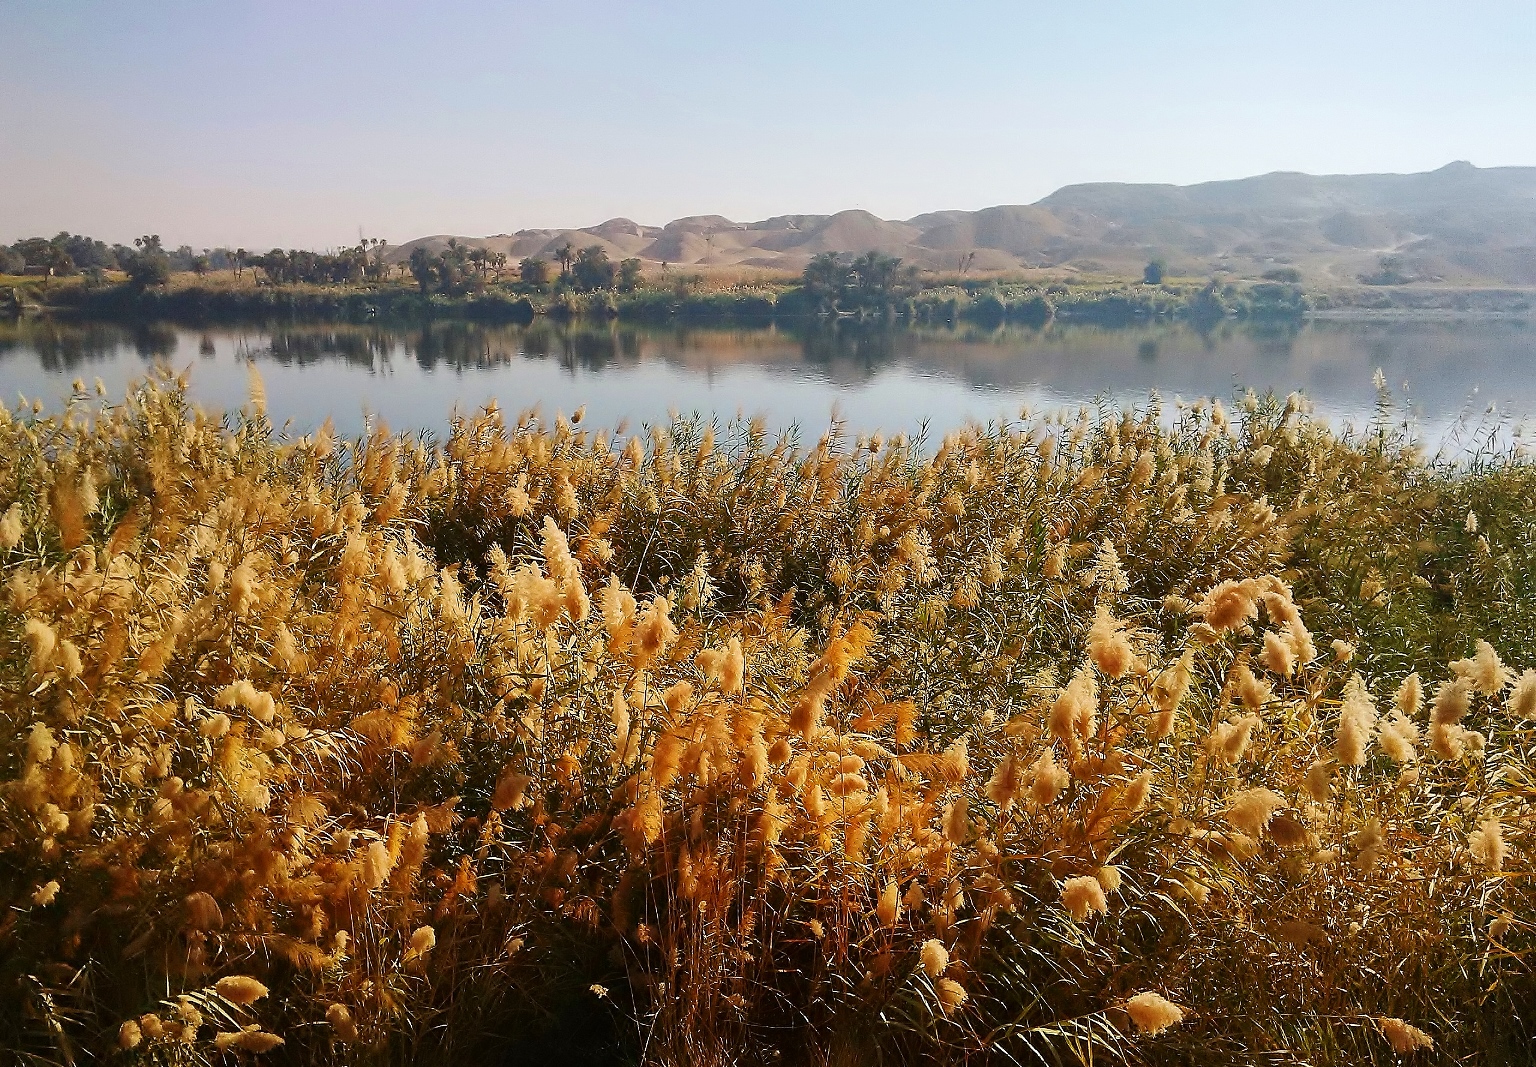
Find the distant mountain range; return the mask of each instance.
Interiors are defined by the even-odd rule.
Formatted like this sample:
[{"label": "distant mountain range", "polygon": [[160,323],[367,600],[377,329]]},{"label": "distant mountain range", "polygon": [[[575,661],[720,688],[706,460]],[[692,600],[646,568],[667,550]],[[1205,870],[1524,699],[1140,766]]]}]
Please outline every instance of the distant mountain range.
[{"label": "distant mountain range", "polygon": [[[581,229],[539,229],[479,238],[458,237],[459,243],[505,253],[515,262],[528,255],[552,258],[558,247],[600,245],[614,260],[632,257],[683,267],[743,267],[799,271],[816,253],[880,251],[931,270],[991,272],[1038,268],[1137,275],[1149,258],[1164,258],[1174,274],[1257,276],[1277,268],[1294,267],[1313,283],[1354,282],[1362,278],[1454,284],[1536,285],[1536,167],[1480,168],[1460,161],[1428,173],[1317,176],[1288,172],[1192,185],[1093,183],[1065,187],[1034,204],[935,212],[900,221],[884,220],[864,210],[849,210],[830,215],[785,215],[747,224],[712,215],[682,218],[658,227],[619,218]],[[392,250],[391,258],[404,260],[417,245],[441,250],[449,236],[423,237]]]}]

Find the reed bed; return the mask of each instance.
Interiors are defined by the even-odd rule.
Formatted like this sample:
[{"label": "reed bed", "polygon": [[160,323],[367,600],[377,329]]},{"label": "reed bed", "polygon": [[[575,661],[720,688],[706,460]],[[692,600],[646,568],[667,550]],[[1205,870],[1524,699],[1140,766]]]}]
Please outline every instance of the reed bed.
[{"label": "reed bed", "polygon": [[493,407],[456,421],[443,443],[407,436],[283,438],[266,417],[259,378],[243,411],[222,417],[191,406],[181,381],[159,371],[118,404],[78,394],[54,416],[19,408],[0,423],[0,896],[0,1042],[21,1063],[788,1063],[1499,1063],[1519,1061],[1531,1043],[1536,702],[1532,469],[1509,455],[1446,471],[1385,430],[1340,438],[1293,397],[1131,412],[1096,410],[962,430],[936,442],[831,434],[805,445],[751,423],[679,423],[625,439]]}]

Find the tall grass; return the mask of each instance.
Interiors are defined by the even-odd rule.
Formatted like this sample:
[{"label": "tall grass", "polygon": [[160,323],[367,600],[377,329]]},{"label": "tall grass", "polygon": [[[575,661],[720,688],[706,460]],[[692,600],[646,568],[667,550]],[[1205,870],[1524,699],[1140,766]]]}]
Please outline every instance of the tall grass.
[{"label": "tall grass", "polygon": [[78,396],[59,416],[14,412],[0,426],[0,779],[0,1042],[25,1063],[201,1063],[252,1056],[293,1063],[443,1063],[540,1056],[558,1062],[1388,1063],[1410,1050],[1424,1061],[1510,1063],[1530,1040],[1535,673],[1529,673],[1532,470],[1510,459],[1461,473],[1427,464],[1396,438],[1339,439],[1294,400],[1195,405],[1167,428],[1156,409],[970,428],[933,443],[837,435],[803,446],[751,424],[679,424],[626,440],[492,408],[456,422],[441,446],[404,436],[279,438],[266,418],[259,379],[243,412],[224,420],[189,406],[181,383],[161,374],[115,405]]}]

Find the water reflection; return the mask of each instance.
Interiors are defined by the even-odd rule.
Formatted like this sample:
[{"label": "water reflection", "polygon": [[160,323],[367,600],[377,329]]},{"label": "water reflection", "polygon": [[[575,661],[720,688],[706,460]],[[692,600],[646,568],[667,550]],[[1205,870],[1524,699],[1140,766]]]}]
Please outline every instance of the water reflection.
[{"label": "water reflection", "polygon": [[282,328],[271,331],[264,339],[264,348],[259,344],[245,348],[242,353],[252,359],[269,359],[287,367],[304,367],[338,360],[352,367],[371,370],[388,357],[394,343],[392,339],[380,332],[345,329],[316,329]]},{"label": "water reflection", "polygon": [[883,321],[747,329],[637,327],[626,323],[536,323],[526,327],[443,322],[407,327],[337,324],[184,329],[162,323],[120,324],[29,320],[0,326],[0,388],[46,399],[62,396],[76,375],[100,375],[115,393],[156,359],[193,368],[193,393],[223,407],[240,403],[248,359],[262,366],[273,411],[306,425],[333,413],[342,427],[361,425],[364,409],[401,427],[440,424],[453,407],[476,407],[495,395],[504,405],[579,406],[611,421],[660,419],[672,408],[709,414],[761,413],[780,425],[825,421],[834,406],[854,425],[902,427],[926,420],[937,426],[1013,413],[1023,404],[1074,403],[1103,396],[1136,403],[1152,393],[1229,396],[1236,387],[1306,392],[1330,416],[1368,418],[1376,400],[1370,377],[1379,366],[1401,399],[1426,423],[1442,423],[1494,401],[1503,412],[1536,413],[1535,332],[1522,321],[1241,324],[1226,321],[1205,329],[1173,324],[1116,329],[1084,326],[906,329]]},{"label": "water reflection", "polygon": [[0,324],[0,361],[19,355],[31,355],[44,370],[62,374],[75,372],[80,368],[94,362],[118,358],[130,337],[129,332],[115,325],[100,324],[64,326],[49,322],[25,322],[17,325]]}]

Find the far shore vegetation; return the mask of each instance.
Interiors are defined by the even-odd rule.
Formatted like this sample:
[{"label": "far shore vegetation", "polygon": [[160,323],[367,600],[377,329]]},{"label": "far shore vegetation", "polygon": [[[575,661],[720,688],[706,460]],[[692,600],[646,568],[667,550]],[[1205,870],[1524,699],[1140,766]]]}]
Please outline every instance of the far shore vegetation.
[{"label": "far shore vegetation", "polygon": [[783,270],[682,266],[625,259],[615,262],[599,246],[558,245],[550,255],[517,259],[452,240],[436,253],[420,245],[402,258],[378,238],[336,251],[165,248],[157,235],[144,235],[128,247],[63,233],[0,247],[0,316],[55,311],[98,317],[150,317],[197,321],[297,318],[354,321],[447,317],[528,322],[536,317],[765,322],[806,317],[877,318],[920,324],[1043,325],[1055,319],[1113,325],[1152,320],[1298,319],[1310,314],[1421,312],[1529,315],[1533,293],[1527,290],[1455,288],[1405,284],[1390,262],[1355,286],[1317,287],[1293,267],[1279,266],[1255,277],[1181,275],[1159,256],[1151,257],[1138,277],[1121,276],[1089,264],[998,273],[923,271],[875,251],[819,254],[798,274]]}]

